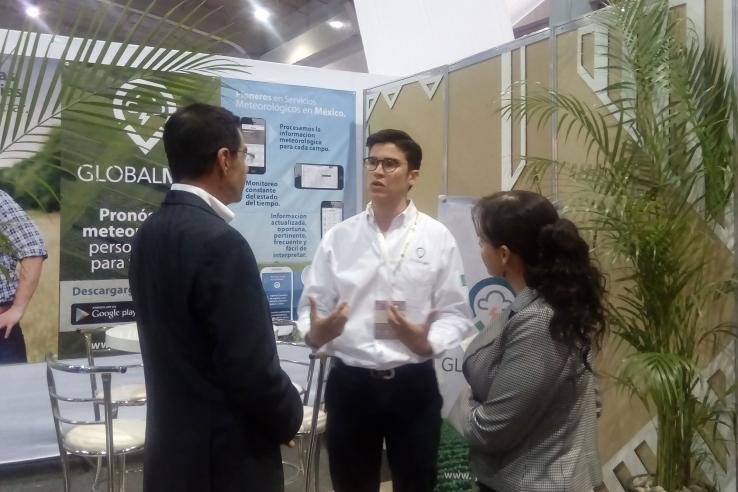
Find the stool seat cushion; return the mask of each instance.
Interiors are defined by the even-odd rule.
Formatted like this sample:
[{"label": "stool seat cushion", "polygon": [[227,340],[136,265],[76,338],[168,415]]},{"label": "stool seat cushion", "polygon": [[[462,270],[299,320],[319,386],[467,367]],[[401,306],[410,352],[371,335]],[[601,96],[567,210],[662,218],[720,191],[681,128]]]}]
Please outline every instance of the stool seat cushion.
[{"label": "stool seat cushion", "polygon": [[[309,433],[311,429],[312,424],[313,412],[313,406],[303,406],[303,419],[302,424],[298,433],[305,434]],[[317,432],[320,433],[324,432],[325,428],[326,420],[326,414],[323,410],[319,410],[317,425]]]},{"label": "stool seat cushion", "polygon": [[[95,454],[106,454],[106,441],[105,424],[99,424],[70,426],[64,435],[65,447],[71,452],[79,452]],[[114,450],[118,452],[135,447],[143,447],[145,440],[145,430],[146,424],[144,420],[136,419],[114,419],[113,424],[113,438]]]},{"label": "stool seat cushion", "polygon": [[[142,402],[146,400],[146,386],[142,383],[136,383],[132,384],[128,384],[111,387],[111,398],[113,402]],[[96,392],[96,398],[103,399],[104,397],[102,389]]]},{"label": "stool seat cushion", "polygon": [[305,390],[304,389],[301,385],[296,383],[292,382],[293,387],[295,388],[300,396],[304,395]]}]

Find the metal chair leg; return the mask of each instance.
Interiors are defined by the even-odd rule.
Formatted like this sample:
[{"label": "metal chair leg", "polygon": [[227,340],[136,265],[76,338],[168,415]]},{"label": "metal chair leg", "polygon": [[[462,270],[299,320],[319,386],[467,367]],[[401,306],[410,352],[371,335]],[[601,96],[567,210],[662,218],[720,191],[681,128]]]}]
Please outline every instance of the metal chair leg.
[{"label": "metal chair leg", "polygon": [[125,455],[118,455],[117,460],[116,466],[118,475],[118,492],[125,492],[125,480],[126,474]]},{"label": "metal chair leg", "polygon": [[302,439],[301,440],[301,445],[300,462],[302,470],[302,474],[304,479],[305,488],[305,492],[310,492],[311,479],[310,474],[310,436],[309,434]]},{"label": "metal chair leg", "polygon": [[106,439],[106,453],[108,468],[108,492],[116,492],[115,487],[115,480],[114,476],[115,462],[112,419],[112,409],[109,403],[111,400],[111,373],[103,373],[101,378],[103,383],[103,390],[106,403],[104,409]]},{"label": "metal chair leg", "polygon": [[321,439],[320,433],[317,438],[317,446],[315,452],[315,461],[313,466],[314,470],[315,483],[315,487],[314,491],[319,492],[319,485],[320,463]]},{"label": "metal chair leg", "polygon": [[[304,474],[305,478],[305,492],[318,492],[317,485],[317,473],[316,469],[319,455],[316,451],[317,436],[310,436],[312,437],[309,444],[308,444],[306,465]],[[314,481],[315,488],[312,487]]]},{"label": "metal chair leg", "polygon": [[68,459],[67,453],[62,449],[60,449],[60,460],[62,468],[62,472],[64,485],[64,492],[70,492],[69,471],[69,467],[67,459]]},{"label": "metal chair leg", "polygon": [[107,486],[106,488],[107,492],[118,492],[116,485],[115,465],[116,459],[114,455],[108,454],[106,458],[108,467],[107,472]]},{"label": "metal chair leg", "polygon": [[101,474],[102,468],[102,457],[98,456],[96,460],[96,465],[95,476],[93,481],[92,488],[93,490],[97,490],[97,486],[99,482]]},{"label": "metal chair leg", "polygon": [[[313,407],[313,412],[308,444],[305,477],[305,492],[310,492],[310,487],[313,480],[313,474],[316,473],[317,459],[320,454],[316,451],[319,447],[319,440],[318,423],[321,405],[321,397],[323,388],[325,373],[325,358],[320,360],[317,385],[316,390],[316,398]],[[315,492],[318,492],[316,487]]]},{"label": "metal chair leg", "polygon": [[297,442],[299,461],[299,468],[300,472],[304,477],[307,467],[307,454],[309,451],[305,444],[305,437],[301,436]]}]

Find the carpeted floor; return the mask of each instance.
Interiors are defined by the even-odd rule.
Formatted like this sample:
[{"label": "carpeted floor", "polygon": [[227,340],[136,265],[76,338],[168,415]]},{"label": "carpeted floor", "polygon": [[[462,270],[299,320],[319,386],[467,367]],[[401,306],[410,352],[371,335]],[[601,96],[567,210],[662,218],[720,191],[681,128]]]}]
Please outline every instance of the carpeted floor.
[{"label": "carpeted floor", "polygon": [[441,440],[438,455],[438,475],[437,484],[435,492],[466,492],[477,491],[477,487],[473,485],[474,480],[471,475],[468,459],[468,446],[461,436],[448,424],[444,421],[442,425],[441,434]]},{"label": "carpeted floor", "polygon": [[[468,464],[468,447],[459,434],[444,422],[442,428],[438,459],[438,480],[435,492],[476,492]],[[55,459],[21,466],[0,468],[0,492],[58,492],[61,488],[61,475],[59,465]],[[93,469],[82,460],[74,459],[72,478],[73,492],[88,491],[94,475]],[[134,469],[140,466],[140,459],[132,458],[129,463],[130,467],[125,488],[131,492],[141,491],[141,472]],[[327,462],[327,455],[323,452],[320,459],[321,475],[321,492],[331,491]],[[392,492],[391,477],[385,458],[382,467],[382,485],[380,492]],[[299,481],[286,487],[286,492],[297,492],[303,490],[303,482]]]}]

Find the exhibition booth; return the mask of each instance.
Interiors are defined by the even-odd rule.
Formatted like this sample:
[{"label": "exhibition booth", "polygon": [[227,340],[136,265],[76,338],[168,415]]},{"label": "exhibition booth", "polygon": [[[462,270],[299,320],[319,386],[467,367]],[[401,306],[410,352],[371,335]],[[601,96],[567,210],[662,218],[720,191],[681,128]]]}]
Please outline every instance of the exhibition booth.
[{"label": "exhibition booth", "polygon": [[[86,356],[84,332],[92,332],[90,347],[98,365],[141,362],[139,352],[133,305],[128,287],[127,272],[132,238],[139,225],[156,209],[172,182],[161,142],[161,124],[185,100],[199,100],[221,105],[240,117],[251,169],[242,202],[231,207],[237,216],[231,224],[247,237],[256,257],[275,323],[275,335],[290,338],[293,326],[278,323],[295,319],[302,286],[302,276],[324,231],[363,207],[360,189],[363,146],[363,89],[388,81],[388,77],[229,58],[229,67],[220,78],[207,71],[195,74],[158,73],[165,79],[149,80],[121,77],[114,95],[120,101],[95,105],[101,114],[89,116],[99,134],[93,137],[65,128],[80,124],[78,114],[60,117],[56,122],[68,153],[62,157],[59,213],[33,215],[49,248],[49,265],[24,323],[30,363],[0,367],[9,380],[0,407],[6,418],[0,428],[0,466],[59,456],[45,375],[44,351],[57,354],[59,359],[81,364]],[[49,64],[65,55],[58,52],[59,39],[2,30],[3,47],[39,42],[38,53],[50,52]],[[281,359],[308,360],[309,349],[280,344]],[[27,149],[2,154],[3,165],[27,165]],[[200,77],[193,87],[199,91],[183,96],[176,77]],[[296,382],[304,385],[308,368],[298,365],[284,367]],[[143,379],[143,371],[132,370],[122,376],[122,383]],[[53,70],[46,70],[47,89],[57,82]],[[82,377],[71,390],[83,390],[90,382]],[[41,71],[39,65],[27,73],[31,84]],[[143,110],[139,105],[141,96],[152,99]],[[131,407],[132,414],[142,416],[144,407]],[[0,66],[6,80],[11,66]],[[58,278],[47,278],[55,269],[58,264]],[[43,152],[43,141],[37,141],[38,152]],[[148,127],[136,124],[148,117]],[[45,130],[52,139],[56,128]],[[33,115],[38,122],[48,115]]]},{"label": "exhibition booth", "polygon": [[[609,104],[614,95],[602,92],[612,76],[605,67],[608,36],[587,17],[565,25],[552,27],[457,62],[403,79],[230,58],[236,67],[219,73],[187,73],[196,80],[188,86],[188,95],[177,89],[179,73],[159,73],[154,80],[120,74],[115,105],[98,99],[89,117],[100,123],[91,139],[74,132],[80,113],[55,120],[68,151],[60,156],[61,181],[58,213],[33,215],[50,246],[48,263],[58,264],[58,277],[47,271],[25,321],[31,363],[0,367],[4,390],[0,402],[0,466],[55,457],[59,453],[51,415],[43,354],[49,350],[62,359],[80,360],[86,356],[82,330],[127,325],[130,331],[99,331],[90,348],[108,364],[140,363],[134,329],[135,315],[127,278],[131,242],[137,228],[157,207],[172,181],[161,141],[161,125],[182,103],[200,100],[225,107],[240,117],[251,170],[242,201],[230,207],[236,213],[232,225],[245,236],[254,252],[275,323],[275,337],[299,342],[288,321],[296,321],[303,277],[321,238],[330,227],[364,209],[367,201],[362,164],[366,135],[384,128],[400,128],[412,135],[424,150],[420,177],[410,194],[419,210],[439,219],[453,233],[461,250],[475,326],[483,329],[491,313],[508,305],[515,295],[505,281],[489,277],[481,261],[470,211],[477,198],[500,190],[532,189],[550,197],[563,209],[581,190],[576,181],[552,168],[537,176],[534,184],[524,179],[528,155],[563,162],[586,162],[589,157],[583,145],[561,138],[555,115],[544,125],[510,117],[502,108],[530,92],[551,89],[575,93],[592,106]],[[602,386],[603,409],[599,424],[599,444],[605,485],[610,492],[622,491],[623,477],[650,472],[643,459],[644,449],[657,447],[654,422],[645,409],[606,381]],[[733,6],[729,0],[673,0],[672,6],[688,19],[698,37],[714,39],[733,57]],[[463,383],[460,348],[435,360],[446,416]],[[735,346],[730,340],[717,347],[702,369],[705,378],[729,389],[735,382]],[[716,233],[715,262],[730,262],[735,248],[732,213]],[[735,490],[735,447],[717,452],[725,466],[715,474],[723,490]],[[613,344],[606,344],[597,365],[602,373],[612,374],[624,352]],[[280,344],[280,358],[307,360],[309,348]],[[11,46],[29,34],[0,30],[0,46]],[[4,165],[25,165],[26,153],[0,155]],[[307,378],[305,366],[284,367],[299,385]],[[121,376],[124,382],[142,381],[142,371],[132,370]],[[39,36],[38,42],[55,52],[50,37]],[[124,410],[142,416],[144,406]],[[70,54],[55,53],[57,64]],[[0,71],[8,77],[10,68],[0,64]],[[44,336],[30,335],[34,330],[47,332]],[[28,71],[29,83],[38,71]],[[76,382],[82,390],[88,382]]]}]

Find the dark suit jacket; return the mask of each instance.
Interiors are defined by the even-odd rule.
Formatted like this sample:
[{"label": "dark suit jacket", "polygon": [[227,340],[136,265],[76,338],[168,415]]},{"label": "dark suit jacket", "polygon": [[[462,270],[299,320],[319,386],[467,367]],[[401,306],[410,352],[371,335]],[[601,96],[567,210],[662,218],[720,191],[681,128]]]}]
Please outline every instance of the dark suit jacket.
[{"label": "dark suit jacket", "polygon": [[[517,296],[510,309],[504,311],[494,323],[475,338],[466,350],[462,371],[471,387],[462,392],[448,417],[449,421],[470,443],[470,467],[479,481],[499,492],[589,492],[602,482],[601,467],[597,453],[596,382],[592,373],[586,369],[579,356],[566,345],[553,339],[549,328],[553,313],[551,306],[533,290],[526,288]],[[510,318],[511,310],[517,313]]]},{"label": "dark suit jacket", "polygon": [[148,405],[143,489],[148,492],[207,492],[244,491],[267,492],[284,490],[280,445],[294,436],[302,421],[302,406],[298,394],[279,365],[269,309],[252,251],[243,236],[224,221],[198,196],[184,191],[169,191],[159,211],[147,219],[135,236],[129,272],[131,290],[135,306],[147,388]]}]

